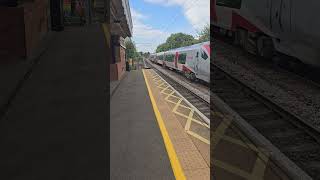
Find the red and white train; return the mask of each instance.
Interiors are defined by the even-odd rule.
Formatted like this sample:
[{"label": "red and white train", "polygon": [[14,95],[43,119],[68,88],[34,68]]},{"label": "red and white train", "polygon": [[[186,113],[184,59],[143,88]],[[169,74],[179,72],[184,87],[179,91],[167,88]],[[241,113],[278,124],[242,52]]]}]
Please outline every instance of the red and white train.
[{"label": "red and white train", "polygon": [[192,80],[199,79],[209,83],[210,81],[210,52],[211,54],[210,46],[210,42],[201,43],[186,47],[179,48],[167,51],[154,54],[151,55],[151,61],[169,69],[178,71],[184,74],[188,78]]},{"label": "red and white train", "polygon": [[211,22],[215,32],[218,31],[233,36],[236,44],[240,45],[249,52],[268,58],[273,57],[276,53],[286,55],[309,65],[320,67],[320,21],[318,18],[317,13],[320,8],[320,0],[310,0],[306,1],[300,0],[213,0],[211,7]]}]

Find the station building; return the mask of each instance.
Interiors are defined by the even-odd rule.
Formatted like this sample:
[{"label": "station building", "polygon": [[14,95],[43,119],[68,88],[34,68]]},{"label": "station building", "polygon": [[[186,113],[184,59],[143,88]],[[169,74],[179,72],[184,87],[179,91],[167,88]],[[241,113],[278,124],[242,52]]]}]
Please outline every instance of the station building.
[{"label": "station building", "polygon": [[126,59],[124,38],[132,36],[132,29],[133,27],[130,8],[128,0],[112,0],[107,3],[109,1],[101,0],[77,0],[73,1],[69,0],[8,0],[0,4],[0,59],[17,58],[27,59],[32,56],[34,50],[36,50],[40,43],[51,30],[56,31],[63,30],[63,27],[69,23],[69,14],[75,14],[68,12],[73,10],[71,3],[80,2],[86,6],[85,15],[86,22],[92,22],[93,14],[97,15],[98,13],[107,18],[101,21],[105,23],[105,33],[107,37],[107,50],[111,58],[107,60],[110,65],[110,80],[120,80],[126,69]]},{"label": "station building", "polygon": [[112,58],[110,64],[110,80],[112,81],[121,79],[126,70],[126,62],[125,47],[124,38],[133,36],[132,35],[132,29],[133,27],[131,13],[130,9],[129,2],[128,0],[111,0],[110,17],[110,27],[112,50]]},{"label": "station building", "polygon": [[48,0],[33,0],[31,1],[5,1],[0,4],[0,57],[17,57],[28,58],[32,52],[41,40],[48,32],[49,28],[48,19],[49,7]]}]

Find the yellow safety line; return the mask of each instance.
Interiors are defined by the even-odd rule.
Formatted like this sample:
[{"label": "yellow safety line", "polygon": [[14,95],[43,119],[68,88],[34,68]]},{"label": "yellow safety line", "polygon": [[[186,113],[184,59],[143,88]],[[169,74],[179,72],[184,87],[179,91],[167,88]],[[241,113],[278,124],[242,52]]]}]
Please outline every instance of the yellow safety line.
[{"label": "yellow safety line", "polygon": [[185,180],[186,178],[184,174],[177,156],[172,143],[169,136],[165,126],[159,110],[157,106],[153,95],[151,90],[147,79],[145,74],[145,70],[142,70],[143,74],[150,98],[154,111],[156,117],[162,136],[164,140],[164,142],[170,161],[175,177],[178,180]]}]

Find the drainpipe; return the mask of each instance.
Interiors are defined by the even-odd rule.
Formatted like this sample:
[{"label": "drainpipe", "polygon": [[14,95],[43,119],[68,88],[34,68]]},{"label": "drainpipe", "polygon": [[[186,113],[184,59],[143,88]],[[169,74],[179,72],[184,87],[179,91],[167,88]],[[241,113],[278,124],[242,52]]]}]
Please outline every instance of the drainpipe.
[{"label": "drainpipe", "polygon": [[85,5],[86,9],[85,7],[86,11],[86,24],[89,25],[91,24],[92,20],[92,4],[91,0],[85,0]]}]

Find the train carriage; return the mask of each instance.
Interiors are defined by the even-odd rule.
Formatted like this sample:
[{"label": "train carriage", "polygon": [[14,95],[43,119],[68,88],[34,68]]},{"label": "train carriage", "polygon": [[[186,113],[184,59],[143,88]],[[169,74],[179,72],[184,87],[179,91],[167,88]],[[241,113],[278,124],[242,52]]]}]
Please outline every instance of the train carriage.
[{"label": "train carriage", "polygon": [[320,0],[314,0],[305,1],[299,0],[244,0],[213,0],[211,8],[212,26],[215,32],[224,33],[222,34],[233,36],[236,44],[241,46],[249,52],[267,58],[271,58],[277,55],[286,55],[295,61],[297,60],[310,65],[320,67],[320,21],[316,17],[318,8],[320,10]]},{"label": "train carriage", "polygon": [[168,68],[172,70],[172,69],[176,69],[175,66],[176,58],[175,51],[168,51],[164,53],[164,59],[163,66]]},{"label": "train carriage", "polygon": [[164,53],[165,56],[164,59],[163,65],[168,68],[173,70],[173,69],[178,71],[182,73],[188,78],[193,80],[198,79],[208,82],[210,82],[210,42],[204,42],[206,43],[201,43],[186,47],[179,48],[165,52]]},{"label": "train carriage", "polygon": [[183,50],[180,50],[180,52],[185,52],[186,54],[186,61],[184,65],[182,67],[182,72],[189,78],[194,79],[198,79],[202,80],[206,82],[210,82],[210,43],[208,42],[204,42],[206,43],[203,43],[191,46],[190,47]]},{"label": "train carriage", "polygon": [[161,65],[163,65],[164,56],[164,52],[159,52],[161,53],[157,53],[156,56],[155,63]]},{"label": "train carriage", "polygon": [[149,59],[150,59],[151,62],[155,63],[157,57],[155,53],[151,54]]}]

